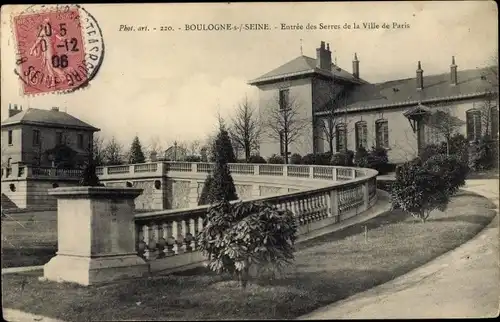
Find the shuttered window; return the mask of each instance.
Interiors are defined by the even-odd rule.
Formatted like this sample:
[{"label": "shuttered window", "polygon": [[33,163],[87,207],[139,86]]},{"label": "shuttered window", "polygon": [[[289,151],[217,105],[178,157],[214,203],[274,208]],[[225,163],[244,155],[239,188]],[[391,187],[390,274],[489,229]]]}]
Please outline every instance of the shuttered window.
[{"label": "shuttered window", "polygon": [[341,151],[345,151],[347,147],[347,143],[346,128],[345,124],[340,124],[336,125],[336,150],[337,152]]},{"label": "shuttered window", "polygon": [[376,131],[376,146],[378,147],[385,148],[389,148],[389,142],[388,125],[388,121],[384,119],[380,119],[382,120],[377,120],[375,125]]},{"label": "shuttered window", "polygon": [[482,131],[481,126],[481,112],[478,110],[473,109],[475,110],[470,110],[466,112],[467,133],[467,137],[469,141],[472,141],[479,140],[481,136]]},{"label": "shuttered window", "polygon": [[356,123],[355,127],[356,147],[357,148],[358,148],[362,147],[366,149],[367,147],[367,125],[365,121],[360,121]]},{"label": "shuttered window", "polygon": [[491,137],[494,139],[498,139],[499,131],[499,122],[498,118],[499,118],[498,108],[494,107],[491,112]]}]

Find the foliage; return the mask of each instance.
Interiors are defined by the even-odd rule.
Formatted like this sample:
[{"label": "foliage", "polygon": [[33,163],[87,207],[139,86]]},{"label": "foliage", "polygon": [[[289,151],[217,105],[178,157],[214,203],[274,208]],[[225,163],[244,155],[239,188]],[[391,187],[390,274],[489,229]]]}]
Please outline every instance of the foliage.
[{"label": "foliage", "polygon": [[453,155],[438,154],[431,157],[423,164],[424,168],[433,173],[439,176],[440,180],[443,180],[444,186],[445,184],[446,193],[450,196],[454,195],[458,190],[461,187],[465,185],[465,180],[468,173],[468,169],[467,165],[461,162],[457,156]]},{"label": "foliage", "polygon": [[338,152],[333,155],[331,159],[331,165],[340,166],[352,166],[353,164],[354,152],[350,150],[339,152]]},{"label": "foliage", "polygon": [[316,155],[313,153],[309,153],[311,154],[304,155],[302,158],[301,163],[303,164],[310,165],[314,165],[316,161]]},{"label": "foliage", "polygon": [[295,153],[291,155],[290,162],[292,164],[301,164],[302,162],[302,158],[300,154]]},{"label": "foliage", "polygon": [[319,153],[313,154],[313,153],[305,155],[302,159],[302,164],[313,165],[330,165],[331,163],[331,153],[329,152],[325,152],[323,153]]},{"label": "foliage", "polygon": [[221,201],[229,201],[238,199],[234,182],[229,170],[228,161],[234,162],[236,161],[229,137],[228,132],[225,130],[223,125],[221,125],[220,130],[214,143],[214,150],[215,162],[212,181],[210,183],[209,187],[206,187],[206,181],[203,189],[209,189],[208,198],[202,201],[210,204]]},{"label": "foliage", "polygon": [[419,156],[423,163],[424,162],[428,160],[431,157],[438,154],[446,154],[446,147],[442,144],[428,144],[420,151]]},{"label": "foliage", "polygon": [[209,173],[206,178],[204,182],[203,188],[198,201],[198,205],[205,205],[210,203],[210,200],[213,200],[213,197],[210,196],[211,188],[213,181],[213,176]]},{"label": "foliage", "polygon": [[185,161],[188,162],[201,162],[201,157],[196,155],[189,155],[185,157]]},{"label": "foliage", "polygon": [[129,154],[129,162],[130,164],[143,163],[145,162],[145,158],[140,141],[138,137],[139,136],[135,136],[131,145],[130,151]]},{"label": "foliage", "polygon": [[425,222],[429,216],[431,211],[438,209],[442,211],[446,209],[449,199],[446,182],[436,173],[427,169],[421,164],[420,160],[415,160],[404,164],[398,167],[396,174],[396,179],[392,186],[390,193],[392,201],[393,208],[400,208],[409,213],[413,216]]},{"label": "foliage", "polygon": [[358,167],[368,167],[368,151],[363,147],[358,147],[357,151],[356,152],[354,160],[354,164]]},{"label": "foliage", "polygon": [[88,163],[83,170],[79,181],[79,185],[82,186],[102,186],[96,173],[96,165],[92,162],[88,162]]},{"label": "foliage", "polygon": [[468,164],[468,153],[469,143],[465,136],[461,134],[456,134],[452,136],[451,136],[448,143],[449,143],[449,151],[450,155],[456,155],[461,162],[465,164]]},{"label": "foliage", "polygon": [[236,163],[236,157],[234,151],[229,134],[222,123],[220,126],[219,132],[214,142],[214,152],[215,162],[218,162],[218,160],[222,160],[226,163]]},{"label": "foliage", "polygon": [[498,141],[492,139],[488,136],[484,136],[479,140],[472,143],[469,148],[469,166],[472,170],[477,171],[485,170],[490,169],[496,166],[498,161]]},{"label": "foliage", "polygon": [[258,163],[258,164],[262,163],[266,163],[266,161],[262,156],[258,155],[254,155],[250,156],[250,157],[248,161],[248,163]]},{"label": "foliage", "polygon": [[274,154],[268,158],[268,162],[266,163],[273,164],[284,164],[285,162],[284,158],[281,156]]},{"label": "foliage", "polygon": [[44,152],[47,160],[53,161],[55,165],[59,168],[75,168],[79,164],[78,159],[78,153],[69,146],[65,144],[58,144],[51,149]]},{"label": "foliage", "polygon": [[379,147],[372,147],[368,154],[367,161],[367,166],[370,168],[377,170],[379,174],[383,174],[387,172],[388,158],[387,151],[385,148]]},{"label": "foliage", "polygon": [[218,273],[228,272],[238,279],[243,289],[248,283],[250,266],[256,266],[261,273],[263,268],[271,268],[275,272],[280,270],[294,259],[294,243],[296,239],[297,225],[293,214],[288,210],[282,210],[268,204],[258,203],[244,203],[240,202],[232,205],[227,202],[221,202],[211,206],[205,219],[204,227],[197,237],[197,241],[201,251],[208,256],[209,263],[208,267]]}]

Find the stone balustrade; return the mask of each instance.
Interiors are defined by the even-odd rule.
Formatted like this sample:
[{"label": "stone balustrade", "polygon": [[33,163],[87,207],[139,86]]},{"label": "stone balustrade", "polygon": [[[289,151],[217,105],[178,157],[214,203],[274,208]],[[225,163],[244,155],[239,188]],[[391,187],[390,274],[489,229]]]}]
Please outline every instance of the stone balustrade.
[{"label": "stone balustrade", "polygon": [[[234,174],[262,177],[262,180],[267,180],[271,177],[282,176],[288,177],[292,182],[297,178],[306,178],[324,181],[323,185],[312,184],[310,189],[272,196],[247,199],[241,202],[264,202],[274,205],[280,209],[288,209],[294,214],[299,227],[298,231],[299,239],[323,228],[340,222],[357,215],[370,208],[377,201],[376,182],[377,171],[368,169],[326,166],[250,164],[249,164],[230,164],[230,170]],[[197,251],[195,237],[203,227],[208,206],[199,206],[186,209],[175,209],[136,214],[135,218],[136,230],[136,246],[138,255],[148,261],[152,272],[156,271],[173,270],[196,264],[204,260],[203,256]],[[169,171],[190,172],[208,172],[211,164],[201,163],[183,163],[169,164]]]}]

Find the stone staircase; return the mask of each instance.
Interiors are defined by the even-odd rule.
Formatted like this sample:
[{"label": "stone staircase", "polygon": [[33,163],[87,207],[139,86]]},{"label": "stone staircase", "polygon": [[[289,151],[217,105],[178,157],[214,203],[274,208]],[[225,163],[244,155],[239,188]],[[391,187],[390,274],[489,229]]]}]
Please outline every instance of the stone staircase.
[{"label": "stone staircase", "polygon": [[4,210],[9,210],[18,209],[17,205],[8,197],[3,193],[1,195],[1,209]]}]

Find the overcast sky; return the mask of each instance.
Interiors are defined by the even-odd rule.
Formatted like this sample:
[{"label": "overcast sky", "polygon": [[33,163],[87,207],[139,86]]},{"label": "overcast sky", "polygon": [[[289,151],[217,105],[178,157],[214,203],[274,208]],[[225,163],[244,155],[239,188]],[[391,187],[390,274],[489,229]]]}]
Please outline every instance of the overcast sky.
[{"label": "overcast sky", "polygon": [[[256,98],[257,90],[245,83],[300,55],[300,38],[304,55],[315,57],[315,50],[322,40],[329,42],[339,66],[351,72],[353,55],[356,51],[360,62],[360,76],[372,83],[394,79],[414,77],[417,61],[421,60],[424,75],[447,72],[453,54],[459,69],[469,69],[488,65],[497,49],[497,8],[495,2],[465,2],[335,3],[163,4],[89,4],[82,6],[95,17],[102,30],[106,51],[100,70],[87,89],[64,95],[49,94],[27,98],[20,95],[20,83],[14,74],[15,58],[10,15],[23,9],[15,6],[2,6],[1,53],[1,104],[2,120],[6,118],[9,103],[21,104],[23,108],[30,107],[48,109],[55,106],[101,129],[101,135],[108,138],[114,135],[128,146],[136,133],[145,145],[157,134],[165,145],[175,140],[188,140],[205,137],[214,127],[218,109],[223,116],[229,115],[239,101],[247,95],[251,99]],[[159,27],[167,24],[179,29],[191,23],[268,23],[274,28],[270,31],[218,32],[118,32],[120,25]],[[347,22],[406,23],[410,25],[410,29],[282,31],[273,27],[281,23],[294,24],[342,24]]]}]

